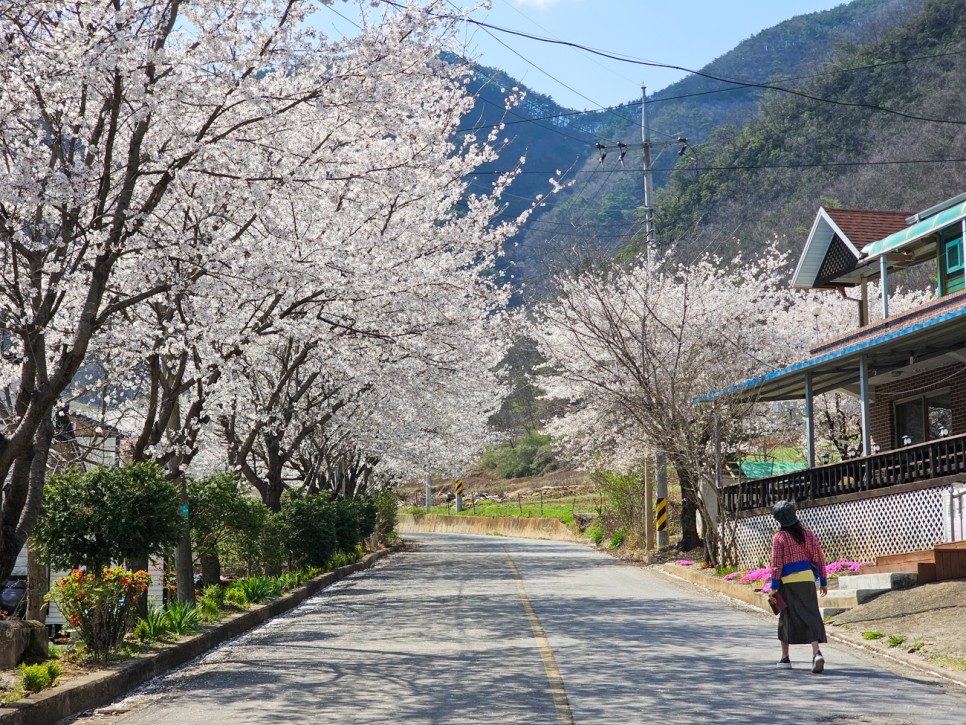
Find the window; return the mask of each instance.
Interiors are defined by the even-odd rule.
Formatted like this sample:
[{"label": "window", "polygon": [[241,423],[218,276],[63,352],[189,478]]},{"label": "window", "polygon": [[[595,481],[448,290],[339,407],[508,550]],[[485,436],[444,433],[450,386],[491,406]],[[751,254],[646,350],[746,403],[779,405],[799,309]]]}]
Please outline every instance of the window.
[{"label": "window", "polygon": [[895,405],[896,432],[896,447],[902,446],[904,436],[910,436],[912,444],[942,438],[944,429],[947,436],[952,430],[952,410],[951,397],[947,391],[904,401]]},{"label": "window", "polygon": [[963,290],[966,286],[966,278],[964,278],[964,264],[963,237],[961,233],[954,238],[947,238],[939,244],[939,292],[940,296]]},{"label": "window", "polygon": [[964,266],[962,242],[962,237],[946,242],[945,246],[946,266],[947,273],[951,273],[962,270]]}]

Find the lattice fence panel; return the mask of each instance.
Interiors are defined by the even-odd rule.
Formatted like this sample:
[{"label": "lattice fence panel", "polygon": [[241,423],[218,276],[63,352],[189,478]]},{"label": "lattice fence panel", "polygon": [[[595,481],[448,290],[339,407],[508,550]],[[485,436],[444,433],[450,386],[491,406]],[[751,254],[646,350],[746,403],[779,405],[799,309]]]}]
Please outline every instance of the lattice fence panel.
[{"label": "lattice fence panel", "polygon": [[[827,560],[874,561],[875,557],[930,548],[943,540],[944,517],[943,494],[950,492],[950,485],[863,500],[802,509],[797,513],[803,524],[815,531],[823,547]],[[740,567],[754,567],[767,565],[770,559],[771,538],[778,527],[772,515],[747,517],[739,521],[735,538]]]}]

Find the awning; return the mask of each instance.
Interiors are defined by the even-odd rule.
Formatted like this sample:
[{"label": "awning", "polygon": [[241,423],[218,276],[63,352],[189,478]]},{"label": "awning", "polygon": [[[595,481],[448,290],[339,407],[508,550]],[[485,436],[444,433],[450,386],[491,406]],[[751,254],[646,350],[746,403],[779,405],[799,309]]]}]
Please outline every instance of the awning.
[{"label": "awning", "polygon": [[912,225],[905,229],[894,233],[878,241],[865,245],[862,250],[864,258],[874,258],[890,252],[898,251],[915,242],[920,240],[938,230],[966,217],[966,201],[964,201]]},{"label": "awning", "polygon": [[859,381],[860,361],[864,355],[871,376],[909,367],[911,358],[923,361],[961,350],[966,346],[966,306],[935,316],[886,331],[876,336],[721,390],[695,398],[695,402],[706,402],[722,396],[736,396],[745,400],[768,401],[803,399],[805,395],[805,381],[810,375],[813,396],[855,384]]}]

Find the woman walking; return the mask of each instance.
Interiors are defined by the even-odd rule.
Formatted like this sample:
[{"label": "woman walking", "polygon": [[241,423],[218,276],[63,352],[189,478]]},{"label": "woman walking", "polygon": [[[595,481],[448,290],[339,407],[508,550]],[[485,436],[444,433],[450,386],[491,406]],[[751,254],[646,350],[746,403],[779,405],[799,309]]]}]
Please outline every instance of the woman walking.
[{"label": "woman walking", "polygon": [[[828,642],[816,595],[815,583],[817,579],[821,596],[827,596],[827,576],[825,558],[815,533],[802,525],[796,516],[794,504],[790,501],[779,501],[771,511],[781,528],[773,536],[771,561],[772,571],[771,592],[780,594],[787,606],[779,612],[778,637],[781,643],[782,658],[777,665],[779,669],[791,669],[789,650],[790,644],[810,644],[812,648],[812,673],[821,673],[824,669],[824,659],[819,644]],[[774,601],[775,595],[769,597]]]}]

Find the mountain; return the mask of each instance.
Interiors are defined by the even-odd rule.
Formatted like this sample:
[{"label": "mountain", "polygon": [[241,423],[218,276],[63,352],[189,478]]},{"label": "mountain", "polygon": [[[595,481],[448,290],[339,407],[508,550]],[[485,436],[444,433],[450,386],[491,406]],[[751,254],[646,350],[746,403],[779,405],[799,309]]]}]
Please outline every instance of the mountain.
[{"label": "mountain", "polygon": [[[892,60],[911,57],[905,51],[928,52],[930,38],[946,48],[948,43],[935,38],[956,34],[954,28],[941,33],[935,18],[920,38],[911,27],[928,13],[959,23],[958,0],[857,0],[831,10],[796,17],[754,35],[694,74],[649,96],[648,101],[658,206],[658,238],[688,250],[733,246],[732,237],[797,230],[831,192],[831,179],[844,175],[841,167],[821,167],[808,187],[802,187],[803,172],[777,169],[771,175],[731,169],[738,164],[759,164],[768,159],[852,158],[856,144],[842,131],[854,123],[876,134],[859,143],[868,155],[879,142],[888,143],[888,129],[896,129],[894,119],[883,120],[870,111],[808,101],[760,88],[769,82],[791,90],[814,88],[846,98],[858,92],[865,103],[873,103],[886,89],[879,85],[902,80],[902,65],[848,72],[858,64],[872,64],[885,51]],[[529,91],[522,105],[505,113],[501,89],[524,86],[499,70],[478,67],[470,89],[478,98],[466,129],[483,130],[502,121],[508,144],[499,163],[483,168],[476,181],[483,184],[522,155],[527,157],[524,173],[510,187],[505,214],[513,216],[550,188],[547,178],[559,168],[574,185],[547,200],[511,243],[503,269],[518,284],[540,295],[549,271],[569,261],[571,249],[599,247],[604,254],[639,246],[637,211],[642,201],[641,100],[636,98],[617,108],[579,113],[561,107],[546,96]],[[936,89],[905,93],[901,85],[882,96],[883,102],[905,104],[904,95],[914,95],[919,103]],[[871,205],[879,196],[863,198],[858,191],[875,185],[870,181],[839,197],[858,206]],[[936,81],[926,62],[905,74],[914,83],[924,74]],[[868,177],[889,178],[884,168],[861,167]],[[676,156],[679,135],[689,139],[683,158]],[[619,161],[618,141],[629,145],[622,165]],[[611,147],[603,161],[594,145],[599,143]],[[897,193],[902,209],[918,203]],[[792,137],[784,136],[795,122],[800,125]],[[931,199],[945,198],[942,193],[923,193]],[[941,61],[956,66],[957,55]],[[767,215],[758,213],[767,204]]]},{"label": "mountain", "polygon": [[759,104],[759,114],[745,125],[718,128],[694,155],[678,165],[670,185],[659,194],[657,226],[664,241],[695,252],[711,247],[726,253],[753,247],[774,234],[785,235],[793,254],[801,248],[819,205],[917,211],[963,191],[966,186],[966,160],[962,152],[966,138],[966,99],[958,90],[966,79],[966,2],[962,0],[927,0],[910,19],[878,34],[870,42],[842,44],[824,65],[822,73],[796,88],[803,96],[769,91]]}]

